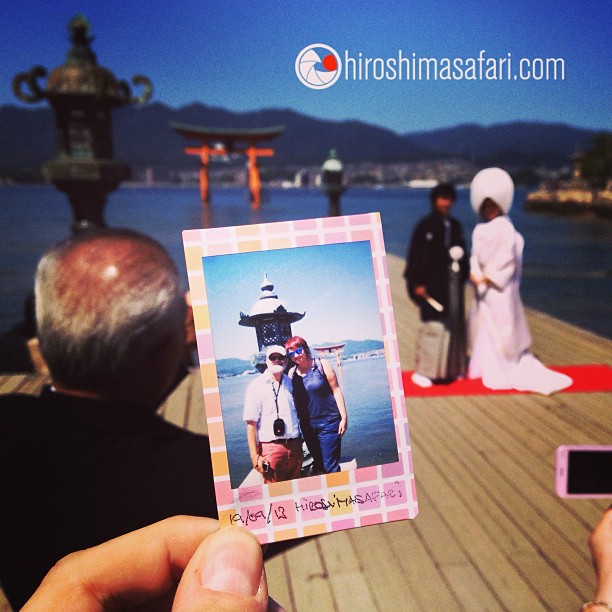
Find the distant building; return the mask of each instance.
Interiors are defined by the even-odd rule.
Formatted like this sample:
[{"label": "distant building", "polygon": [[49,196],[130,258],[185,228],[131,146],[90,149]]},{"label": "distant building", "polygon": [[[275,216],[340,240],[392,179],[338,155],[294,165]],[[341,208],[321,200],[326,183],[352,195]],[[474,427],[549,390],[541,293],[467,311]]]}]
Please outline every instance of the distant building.
[{"label": "distant building", "polygon": [[557,181],[553,183],[544,182],[537,191],[528,194],[525,205],[525,210],[565,213],[572,214],[589,211],[606,216],[612,216],[612,194],[610,183],[604,191],[596,191],[592,189],[588,182],[583,179],[581,167],[583,156],[577,151],[572,157],[572,170],[570,179]]}]

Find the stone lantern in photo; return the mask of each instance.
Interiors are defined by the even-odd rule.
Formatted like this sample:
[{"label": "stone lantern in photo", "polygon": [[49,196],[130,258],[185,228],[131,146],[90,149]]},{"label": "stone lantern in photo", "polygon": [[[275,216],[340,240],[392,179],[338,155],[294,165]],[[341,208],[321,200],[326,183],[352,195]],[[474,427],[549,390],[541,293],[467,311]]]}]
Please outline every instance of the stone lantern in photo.
[{"label": "stone lantern in photo", "polygon": [[[141,96],[133,97],[129,85],[124,81],[116,79],[112,72],[98,65],[96,56],[89,46],[93,39],[90,35],[91,26],[84,16],[78,15],[67,24],[72,44],[65,63],[51,71],[45,89],[39,86],[38,80],[47,76],[47,70],[39,65],[29,71],[17,74],[13,81],[13,90],[16,97],[31,104],[47,98],[55,113],[56,158],[43,164],[43,175],[68,196],[74,214],[73,232],[105,226],[103,211],[108,194],[116,189],[121,181],[128,179],[131,175],[130,166],[114,160],[111,113],[114,108],[145,102],[151,97],[152,89],[149,79],[141,75],[133,77],[132,84],[145,88]],[[29,93],[22,91],[24,84],[30,89]]]},{"label": "stone lantern in photo", "polygon": [[255,327],[259,352],[253,358],[253,365],[262,372],[266,367],[265,360],[265,350],[267,346],[274,345],[284,346],[285,342],[293,336],[291,324],[301,320],[306,313],[290,312],[286,303],[278,297],[274,290],[274,286],[264,272],[264,277],[260,287],[261,291],[260,297],[253,305],[248,315],[241,312],[240,316],[239,325],[246,327]]}]

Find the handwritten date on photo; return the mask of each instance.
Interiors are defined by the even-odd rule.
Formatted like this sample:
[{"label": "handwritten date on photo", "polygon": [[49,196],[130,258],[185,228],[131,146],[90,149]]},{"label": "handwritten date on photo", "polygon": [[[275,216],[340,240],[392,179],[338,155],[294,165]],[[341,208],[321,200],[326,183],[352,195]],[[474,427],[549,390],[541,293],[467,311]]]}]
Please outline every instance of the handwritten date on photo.
[{"label": "handwritten date on photo", "polygon": [[[333,508],[341,508],[356,505],[375,503],[385,498],[396,499],[403,497],[402,489],[390,488],[386,490],[363,494],[349,495],[345,497],[340,497],[334,493],[331,499],[302,499],[300,503],[294,501],[296,513],[306,511],[312,512],[322,510],[327,511]],[[230,520],[232,525],[240,524],[246,526],[264,519],[268,525],[274,520],[290,520],[286,513],[286,506],[270,504],[267,511],[262,509],[255,511],[246,509],[239,513],[230,515]]]}]

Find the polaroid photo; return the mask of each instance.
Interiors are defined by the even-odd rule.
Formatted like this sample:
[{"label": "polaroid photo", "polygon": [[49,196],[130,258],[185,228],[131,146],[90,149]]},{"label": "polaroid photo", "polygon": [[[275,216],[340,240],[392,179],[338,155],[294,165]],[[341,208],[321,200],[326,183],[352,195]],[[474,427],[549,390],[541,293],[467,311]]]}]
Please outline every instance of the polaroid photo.
[{"label": "polaroid photo", "polygon": [[223,525],[242,525],[255,532],[261,544],[414,517],[418,511],[408,424],[380,215],[379,213],[185,231],[183,237],[195,326],[219,517]]}]

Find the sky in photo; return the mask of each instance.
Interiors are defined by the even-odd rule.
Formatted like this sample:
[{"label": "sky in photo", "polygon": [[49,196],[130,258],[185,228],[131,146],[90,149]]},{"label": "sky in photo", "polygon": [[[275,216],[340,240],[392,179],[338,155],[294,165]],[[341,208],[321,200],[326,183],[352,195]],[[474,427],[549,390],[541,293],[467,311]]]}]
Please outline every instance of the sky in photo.
[{"label": "sky in photo", "polygon": [[204,273],[209,306],[215,358],[220,359],[234,357],[249,359],[258,351],[256,329],[237,325],[242,312],[248,315],[254,303],[262,296],[261,286],[265,273],[274,287],[274,292],[290,312],[306,313],[303,319],[292,325],[293,334],[302,336],[312,348],[319,343],[367,339],[382,340],[379,308],[372,262],[372,255],[369,241],[357,242],[204,257]]},{"label": "sky in photo", "polygon": [[[92,24],[93,48],[100,64],[110,69],[118,78],[129,80],[140,72],[150,77],[154,86],[154,100],[176,108],[196,102],[240,112],[269,108],[286,108],[328,120],[358,120],[382,126],[400,133],[471,123],[487,125],[514,120],[560,122],[586,128],[607,129],[612,128],[612,56],[611,49],[612,3],[608,0],[503,0],[496,2],[438,0],[431,3],[396,0],[380,3],[363,1],[251,2],[185,0],[173,3],[160,0],[139,1],[43,0],[0,3],[1,38],[0,105],[21,104],[10,90],[13,76],[38,64],[50,69],[63,64],[69,46],[66,25],[75,14],[83,13]],[[500,73],[510,65],[515,75],[521,60],[530,60],[529,67],[543,66],[547,58],[562,60],[564,80],[466,80],[375,80],[345,80],[346,69],[336,84],[320,92],[306,88],[295,75],[295,60],[302,49],[317,42],[332,46],[340,56],[384,61],[402,56],[466,61],[481,56],[487,61],[510,58]]]}]

